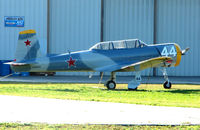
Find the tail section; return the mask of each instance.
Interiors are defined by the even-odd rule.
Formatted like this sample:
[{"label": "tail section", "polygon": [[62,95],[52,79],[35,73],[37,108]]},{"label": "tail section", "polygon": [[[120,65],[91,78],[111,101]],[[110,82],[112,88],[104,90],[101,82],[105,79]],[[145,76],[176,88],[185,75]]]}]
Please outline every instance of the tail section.
[{"label": "tail section", "polygon": [[42,56],[41,55],[41,54],[39,42],[36,36],[36,31],[34,30],[27,30],[20,32],[19,35],[17,48],[15,56],[15,60],[17,61],[26,60],[34,59]]}]

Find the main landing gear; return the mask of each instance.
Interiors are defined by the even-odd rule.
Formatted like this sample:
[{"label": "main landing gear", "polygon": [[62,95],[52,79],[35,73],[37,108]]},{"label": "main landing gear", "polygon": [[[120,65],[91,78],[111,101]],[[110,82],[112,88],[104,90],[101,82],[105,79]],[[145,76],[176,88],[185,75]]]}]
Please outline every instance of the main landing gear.
[{"label": "main landing gear", "polygon": [[104,84],[107,88],[107,89],[112,90],[116,88],[116,73],[115,72],[111,72],[111,75],[109,80]]},{"label": "main landing gear", "polygon": [[163,74],[165,81],[163,85],[164,88],[166,89],[170,89],[172,87],[172,83],[169,81],[166,69],[164,66],[163,70]]},{"label": "main landing gear", "polygon": [[136,71],[135,74],[135,79],[134,79],[128,83],[128,90],[137,90],[138,87],[141,83],[142,78],[141,77],[141,72],[140,71]]},{"label": "main landing gear", "polygon": [[[141,80],[142,80],[140,71],[136,71],[135,74],[135,79],[134,79],[128,83],[128,90],[137,90],[138,86],[141,84]],[[116,72],[111,72],[111,74],[110,79],[103,85],[107,87],[107,89],[112,90],[114,90],[116,87]],[[167,68],[163,67],[163,70],[162,70],[165,81],[163,84],[163,87],[166,89],[170,89],[172,87],[172,83],[169,81],[166,69]]]},{"label": "main landing gear", "polygon": [[[140,71],[136,71],[135,78],[131,81],[128,83],[128,90],[137,90],[137,87],[140,85],[141,81],[141,75]],[[112,90],[116,88],[116,73],[115,72],[111,72],[111,74],[110,79],[103,85],[107,87],[107,89]]]}]

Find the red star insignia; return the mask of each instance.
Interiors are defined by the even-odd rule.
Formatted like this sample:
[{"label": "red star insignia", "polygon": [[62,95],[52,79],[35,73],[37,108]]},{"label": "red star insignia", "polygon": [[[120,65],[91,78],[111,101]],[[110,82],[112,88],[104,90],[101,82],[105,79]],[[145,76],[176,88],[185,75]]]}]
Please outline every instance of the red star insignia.
[{"label": "red star insignia", "polygon": [[71,56],[70,59],[66,62],[68,62],[68,66],[70,69],[71,66],[75,66],[76,59],[75,61],[75,59],[73,60]]},{"label": "red star insignia", "polygon": [[31,43],[32,42],[28,40],[24,42],[26,45],[27,47],[28,45],[31,46],[30,42]]}]

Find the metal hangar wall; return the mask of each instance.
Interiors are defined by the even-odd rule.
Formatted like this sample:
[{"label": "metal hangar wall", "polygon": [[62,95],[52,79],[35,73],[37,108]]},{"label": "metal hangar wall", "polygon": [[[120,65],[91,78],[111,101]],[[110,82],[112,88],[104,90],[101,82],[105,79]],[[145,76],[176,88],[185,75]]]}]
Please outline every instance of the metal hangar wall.
[{"label": "metal hangar wall", "polygon": [[[104,0],[103,7],[104,12],[103,17],[103,40],[106,41],[113,40],[130,39],[137,38],[142,40],[145,42],[149,43],[153,43],[153,36],[154,8],[154,4],[153,0]],[[152,68],[143,71],[142,74],[147,76],[152,75],[153,70]],[[124,76],[128,75],[132,75],[135,73],[133,72],[129,72],[123,73],[125,72],[121,72],[118,74]]]},{"label": "metal hangar wall", "polygon": [[[0,60],[13,60],[16,48],[18,37],[19,32],[25,30],[29,29],[33,29],[37,30],[37,35],[40,41],[43,50],[45,50],[45,49],[47,45],[47,0],[0,0],[0,50]],[[6,16],[22,16],[25,18],[24,27],[5,27],[4,18]]]},{"label": "metal hangar wall", "polygon": [[[180,66],[168,70],[170,76],[200,76],[200,71],[199,62],[200,64],[199,51],[200,45],[198,42],[200,39],[199,35],[200,33],[200,0],[122,0],[0,0],[0,16],[1,20],[0,25],[0,60],[11,60],[13,59],[18,37],[18,32],[27,29],[35,29],[40,40],[40,42],[44,49],[50,53],[63,53],[69,51],[67,50],[75,51],[87,49],[96,43],[101,41],[134,38],[138,38],[149,44],[153,43],[176,42],[183,48],[190,47],[191,49],[188,54],[182,58]],[[25,16],[25,23],[24,27],[4,27],[4,16]],[[61,75],[88,75],[88,73],[80,73],[69,72],[65,73],[57,73]],[[142,74],[147,76],[154,74],[151,69],[143,72]],[[134,73],[119,73],[119,75],[131,75]],[[157,68],[156,75],[162,75]]]},{"label": "metal hangar wall", "polygon": [[[50,20],[49,43],[49,53],[66,53],[69,51],[67,50],[74,51],[85,50],[87,49],[96,43],[100,41],[100,33],[101,11],[101,1],[99,0],[50,0],[50,4],[49,2],[50,8]],[[62,75],[88,75],[88,73],[86,72],[57,72],[57,74]]]},{"label": "metal hangar wall", "polygon": [[[199,43],[200,39],[200,35],[199,37],[200,31],[200,0],[157,0],[156,11],[157,15],[156,20],[156,31],[155,29],[156,35],[156,43],[173,42],[175,42],[179,44],[182,48],[183,49],[190,46],[190,50],[187,55],[182,58],[179,66],[175,68],[169,69],[168,74],[172,76],[200,76],[200,66],[199,68],[200,60],[200,50],[199,52],[200,45]],[[162,73],[158,73],[159,76]]]}]

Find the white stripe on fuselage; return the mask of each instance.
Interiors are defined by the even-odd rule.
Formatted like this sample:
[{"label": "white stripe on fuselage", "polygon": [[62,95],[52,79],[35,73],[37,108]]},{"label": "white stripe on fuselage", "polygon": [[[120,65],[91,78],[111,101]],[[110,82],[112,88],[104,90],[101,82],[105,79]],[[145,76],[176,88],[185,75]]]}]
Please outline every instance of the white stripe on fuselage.
[{"label": "white stripe on fuselage", "polygon": [[91,51],[88,52],[90,53],[80,53],[80,57],[82,62],[87,66],[90,68],[95,69],[100,68],[98,67],[102,67],[108,65],[114,65],[116,64],[110,57],[103,55],[99,53],[95,53]]}]

